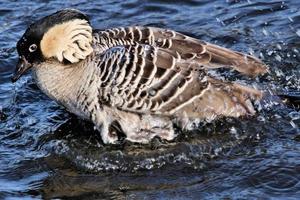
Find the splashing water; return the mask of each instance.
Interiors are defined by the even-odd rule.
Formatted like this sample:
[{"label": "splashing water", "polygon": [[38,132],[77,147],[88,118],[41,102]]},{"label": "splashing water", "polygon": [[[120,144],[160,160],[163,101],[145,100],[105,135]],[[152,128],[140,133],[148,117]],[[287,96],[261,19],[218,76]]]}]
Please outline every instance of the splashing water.
[{"label": "splashing water", "polygon": [[[181,2],[173,1],[117,1],[85,2],[75,0],[71,2],[53,1],[29,1],[25,0],[21,2],[5,1],[0,2],[1,23],[0,32],[0,164],[0,199],[27,198],[55,198],[106,199],[187,199],[233,199],[286,198],[295,199],[299,198],[300,150],[300,116],[298,107],[300,86],[299,54],[300,18],[298,1],[216,1],[198,1],[190,0]],[[235,72],[221,69],[210,72],[211,76],[215,76],[221,79],[251,84],[266,91],[264,99],[256,105],[258,112],[256,116],[238,119],[228,118],[191,123],[191,131],[178,131],[178,137],[170,143],[156,138],[148,145],[135,144],[126,141],[116,146],[104,146],[98,133],[91,124],[68,114],[65,110],[42,94],[28,74],[14,85],[9,82],[16,60],[15,43],[32,21],[65,7],[80,9],[91,17],[93,26],[103,28],[133,25],[146,25],[173,29],[203,40],[257,56],[269,65],[270,73],[253,80]],[[277,94],[286,99],[286,104],[279,98]],[[154,95],[156,91],[148,91]]]}]

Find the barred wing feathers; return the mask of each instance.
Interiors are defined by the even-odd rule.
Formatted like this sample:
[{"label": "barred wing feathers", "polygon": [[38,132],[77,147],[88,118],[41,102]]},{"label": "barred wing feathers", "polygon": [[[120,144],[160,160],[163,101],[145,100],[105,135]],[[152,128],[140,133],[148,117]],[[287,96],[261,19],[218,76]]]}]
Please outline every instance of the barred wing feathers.
[{"label": "barred wing feathers", "polygon": [[223,67],[231,67],[242,73],[253,76],[265,73],[268,69],[263,63],[254,57],[236,52],[192,38],[170,30],[146,27],[130,27],[126,28],[119,28],[102,31],[96,31],[94,34],[94,49],[96,50],[94,55],[98,73],[101,79],[101,84],[99,88],[101,94],[99,98],[102,102],[106,102],[121,109],[133,112],[166,115],[186,115],[190,117],[205,117],[216,115],[238,116],[248,114],[252,114],[255,112],[252,106],[250,99],[257,99],[261,97],[261,92],[251,88],[233,83],[220,81],[208,76],[207,72],[210,68]]}]

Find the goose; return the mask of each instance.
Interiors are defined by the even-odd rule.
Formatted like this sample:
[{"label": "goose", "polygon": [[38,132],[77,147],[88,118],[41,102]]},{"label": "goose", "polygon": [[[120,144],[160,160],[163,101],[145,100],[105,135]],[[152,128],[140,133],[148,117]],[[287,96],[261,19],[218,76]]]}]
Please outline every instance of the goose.
[{"label": "goose", "polygon": [[254,77],[267,72],[268,68],[264,63],[255,57],[218,46],[180,33],[175,31],[161,28],[140,26],[121,27],[103,30],[93,29],[87,15],[78,10],[72,9],[64,9],[42,18],[31,24],[17,43],[17,50],[19,58],[12,81],[16,81],[26,72],[31,69],[33,77],[38,87],[49,97],[65,107],[69,112],[73,113],[83,119],[92,121],[105,144],[113,144],[118,142],[118,132],[125,134],[127,140],[140,143],[146,143],[156,136],[169,141],[176,137],[174,126],[185,128],[189,121],[199,119],[213,119],[220,116],[236,117],[254,115],[255,111],[253,102],[262,98],[263,92],[249,86],[223,80],[210,74],[211,70],[218,68],[230,68],[248,76]]}]

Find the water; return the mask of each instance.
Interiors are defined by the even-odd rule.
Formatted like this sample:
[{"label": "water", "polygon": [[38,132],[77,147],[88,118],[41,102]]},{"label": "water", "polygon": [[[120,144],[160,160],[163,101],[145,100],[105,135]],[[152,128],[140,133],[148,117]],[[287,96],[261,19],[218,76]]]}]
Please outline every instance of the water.
[{"label": "water", "polygon": [[226,0],[148,1],[100,1],[96,2],[75,0],[69,1],[58,1],[34,0],[13,1],[1,0],[0,5],[0,199],[38,199],[42,198],[85,199],[243,199],[300,199],[300,153],[299,108],[290,102],[284,103],[277,97],[268,95],[265,100],[255,106],[260,110],[257,116],[239,119],[220,119],[216,121],[195,123],[192,133],[181,132],[174,142],[167,143],[156,139],[147,145],[124,143],[117,146],[103,146],[99,136],[91,124],[82,121],[71,115],[39,91],[29,73],[14,85],[10,81],[17,57],[15,44],[30,23],[39,18],[62,8],[70,7],[79,9],[90,15],[93,27],[104,28],[133,25],[148,25],[173,29],[204,40],[230,48],[259,56],[270,66],[270,74],[252,80],[235,72],[218,70],[215,74],[231,76],[230,80],[240,79],[241,83],[249,83],[273,94],[281,93],[283,97],[287,91],[295,91],[291,97],[298,99],[300,87],[299,53],[300,41],[300,2],[296,0],[285,1],[233,0]]}]

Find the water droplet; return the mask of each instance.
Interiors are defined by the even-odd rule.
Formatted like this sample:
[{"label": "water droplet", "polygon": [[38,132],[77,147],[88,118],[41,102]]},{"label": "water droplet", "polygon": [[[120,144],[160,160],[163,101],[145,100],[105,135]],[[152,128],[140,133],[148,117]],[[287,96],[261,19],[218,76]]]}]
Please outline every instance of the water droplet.
[{"label": "water droplet", "polygon": [[149,51],[151,49],[150,45],[145,45],[144,49],[146,50],[144,51]]},{"label": "water droplet", "polygon": [[293,122],[295,121],[290,121],[291,126],[294,128],[298,128],[298,126]]},{"label": "water droplet", "polygon": [[264,27],[262,31],[265,36],[268,36],[270,34],[268,32]]},{"label": "water droplet", "polygon": [[280,50],[282,50],[282,48],[280,44],[276,44],[276,47]]},{"label": "water droplet", "polygon": [[236,135],[237,133],[237,131],[235,127],[231,127],[230,129],[230,133]]},{"label": "water droplet", "polygon": [[26,118],[27,122],[28,125],[32,125],[36,123],[37,123],[37,119],[33,117],[28,117]]},{"label": "water droplet", "polygon": [[293,111],[289,113],[288,116],[293,120],[295,120],[300,119],[300,113],[296,111]]},{"label": "water droplet", "polygon": [[281,119],[282,117],[280,115],[276,114],[273,116],[277,119]]},{"label": "water droplet", "polygon": [[264,60],[265,59],[263,54],[262,51],[259,55],[262,60]]},{"label": "water droplet", "polygon": [[249,53],[250,55],[254,55],[254,50],[251,48],[249,48]]},{"label": "water droplet", "polygon": [[118,87],[112,87],[112,93],[114,94],[118,92]]},{"label": "water droplet", "polygon": [[276,76],[279,77],[283,77],[284,75],[284,74],[281,70],[277,69],[276,71],[275,69]]},{"label": "water droplet", "polygon": [[150,88],[149,93],[151,96],[155,96],[156,95],[156,91],[153,89],[151,89]]},{"label": "water droplet", "polygon": [[217,19],[216,17],[217,22],[221,23],[224,27],[225,23],[217,17]]},{"label": "water droplet", "polygon": [[300,38],[300,29],[297,29],[296,33]]},{"label": "water droplet", "polygon": [[256,139],[259,140],[260,140],[260,134],[256,134]]},{"label": "water droplet", "polygon": [[275,52],[271,50],[266,52],[268,53],[267,54],[270,56]]},{"label": "water droplet", "polygon": [[282,61],[282,58],[278,55],[277,56],[276,54],[275,59],[280,62]]},{"label": "water droplet", "polygon": [[262,116],[258,116],[257,119],[262,122],[265,122],[265,118]]}]

